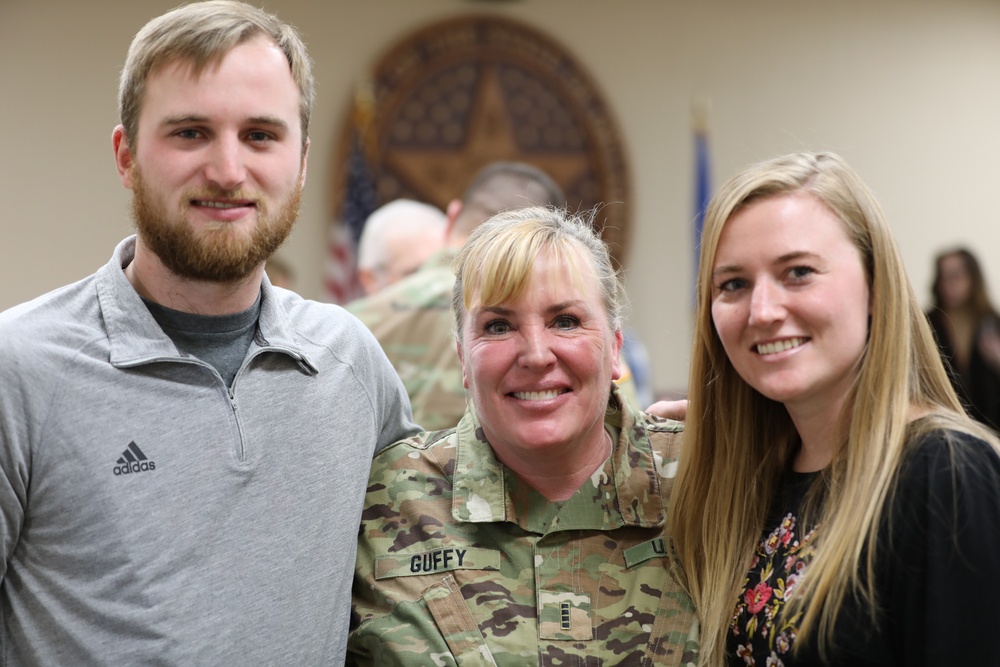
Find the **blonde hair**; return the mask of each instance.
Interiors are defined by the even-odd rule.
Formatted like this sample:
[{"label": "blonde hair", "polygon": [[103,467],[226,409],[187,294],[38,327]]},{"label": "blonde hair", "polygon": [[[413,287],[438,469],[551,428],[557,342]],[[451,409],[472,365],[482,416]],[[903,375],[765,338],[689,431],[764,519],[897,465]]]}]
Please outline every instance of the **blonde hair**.
[{"label": "blonde hair", "polygon": [[[721,187],[709,205],[704,223],[697,291],[698,306],[690,368],[689,405],[685,443],[670,508],[671,533],[689,589],[701,617],[701,664],[720,665],[724,662],[726,634],[768,510],[797,442],[797,434],[784,405],[761,396],[738,375],[723,348],[712,321],[712,272],[716,250],[725,224],[740,209],[760,199],[798,193],[810,194],[825,204],[842,222],[848,237],[860,251],[871,294],[869,336],[855,385],[840,419],[844,442],[811,491],[807,508],[816,506],[818,525],[815,557],[784,612],[789,617],[803,611],[796,645],[818,636],[820,652],[826,651],[839,608],[849,595],[858,595],[874,614],[876,533],[907,442],[920,434],[942,426],[971,433],[998,445],[986,430],[966,417],[950,384],[926,320],[908,280],[904,266],[878,202],[856,174],[837,154],[792,154],[749,167]],[[912,408],[930,412],[930,418],[909,424]]]},{"label": "blonde hair", "polygon": [[157,69],[171,62],[190,61],[194,75],[199,74],[209,65],[220,61],[229,51],[259,35],[266,35],[281,49],[288,61],[291,73],[300,91],[300,115],[303,154],[306,149],[310,117],[315,95],[311,61],[300,37],[294,28],[262,10],[245,3],[232,0],[210,0],[183,5],[149,21],[135,36],[130,46],[120,78],[118,101],[120,118],[128,144],[135,150],[139,118],[147,79]]},{"label": "blonde hair", "polygon": [[593,227],[593,212],[588,216],[572,215],[561,209],[536,206],[501,212],[475,228],[454,260],[453,268],[456,275],[452,303],[457,339],[461,341],[464,314],[471,308],[475,298],[477,305],[488,307],[519,299],[523,294],[533,273],[535,260],[543,249],[554,253],[558,260],[570,267],[577,279],[582,279],[585,271],[592,270],[597,277],[602,300],[611,330],[616,331],[622,327],[623,291],[607,246]]}]

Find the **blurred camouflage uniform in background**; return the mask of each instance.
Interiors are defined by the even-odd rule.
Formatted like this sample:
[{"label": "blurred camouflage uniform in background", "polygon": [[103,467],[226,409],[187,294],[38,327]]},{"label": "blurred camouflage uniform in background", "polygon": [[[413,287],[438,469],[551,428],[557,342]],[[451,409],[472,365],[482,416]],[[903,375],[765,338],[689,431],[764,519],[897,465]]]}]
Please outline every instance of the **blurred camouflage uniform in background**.
[{"label": "blurred camouflage uniform in background", "polygon": [[403,383],[410,398],[414,422],[427,431],[456,427],[466,407],[466,392],[463,385],[462,370],[453,334],[454,320],[451,310],[452,289],[456,281],[450,265],[458,251],[446,249],[433,255],[417,272],[365,298],[353,301],[346,308],[359,318],[375,335]]},{"label": "blurred camouflage uniform in background", "polygon": [[[456,426],[466,410],[467,396],[463,383],[461,363],[458,356],[453,332],[455,324],[451,303],[455,279],[451,264],[458,250],[443,250],[433,255],[418,271],[370,296],[352,302],[345,307],[365,324],[375,336],[404,384],[410,399],[414,422],[428,432]],[[635,385],[625,360],[620,356],[622,377],[617,383],[623,395],[633,407],[639,407]]]},{"label": "blurred camouflage uniform in background", "polygon": [[362,523],[354,585],[348,665],[489,665],[523,667],[527,665],[694,665],[697,661],[697,628],[693,605],[671,573],[664,532],[666,511],[680,443],[681,422],[664,421],[632,410],[614,390],[604,421],[616,444],[608,461],[568,501],[550,502],[498,462],[471,409],[456,429],[420,435],[383,449],[374,459]]}]

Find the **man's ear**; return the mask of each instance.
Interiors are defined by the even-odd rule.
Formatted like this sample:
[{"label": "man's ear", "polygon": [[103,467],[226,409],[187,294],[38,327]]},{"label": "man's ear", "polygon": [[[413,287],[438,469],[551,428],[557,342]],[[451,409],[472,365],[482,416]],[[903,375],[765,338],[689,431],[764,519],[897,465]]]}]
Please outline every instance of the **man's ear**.
[{"label": "man's ear", "polygon": [[460,199],[454,199],[450,201],[445,210],[446,216],[446,226],[444,234],[444,237],[446,244],[451,237],[458,217],[462,209],[462,203]]},{"label": "man's ear", "polygon": [[133,156],[126,137],[124,128],[121,124],[114,128],[112,138],[116,167],[122,184],[127,188],[131,189],[133,185],[132,176]]},{"label": "man's ear", "polygon": [[300,171],[300,187],[304,186],[306,179],[308,155],[309,148],[311,144],[311,140],[307,138],[305,143],[305,147],[302,156]]},{"label": "man's ear", "polygon": [[365,295],[372,295],[378,288],[377,276],[373,270],[365,268],[359,268],[357,271],[357,276],[359,284],[360,284]]}]

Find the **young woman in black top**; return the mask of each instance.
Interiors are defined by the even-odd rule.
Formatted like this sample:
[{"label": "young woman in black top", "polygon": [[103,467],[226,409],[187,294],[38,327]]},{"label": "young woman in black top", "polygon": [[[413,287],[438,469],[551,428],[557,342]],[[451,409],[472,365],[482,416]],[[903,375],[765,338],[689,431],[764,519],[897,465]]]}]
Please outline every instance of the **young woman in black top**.
[{"label": "young woman in black top", "polygon": [[1000,444],[993,434],[965,414],[941,362],[928,323],[912,291],[890,231],[872,194],[848,165],[835,154],[795,154],[753,166],[722,185],[709,207],[704,225],[685,446],[671,504],[670,531],[701,621],[701,656],[703,665],[861,665],[1000,665]]}]

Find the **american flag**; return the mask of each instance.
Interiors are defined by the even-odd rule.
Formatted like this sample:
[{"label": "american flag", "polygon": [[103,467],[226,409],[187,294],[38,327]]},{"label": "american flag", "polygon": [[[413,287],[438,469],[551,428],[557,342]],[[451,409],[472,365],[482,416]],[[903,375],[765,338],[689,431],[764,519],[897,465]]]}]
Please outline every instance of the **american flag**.
[{"label": "american flag", "polygon": [[369,86],[362,86],[355,95],[350,132],[350,146],[345,166],[344,189],[340,210],[330,228],[325,276],[327,299],[333,303],[343,304],[361,296],[356,270],[356,253],[362,229],[369,215],[378,207],[378,203],[372,157],[375,151],[375,143],[373,127],[374,97]]},{"label": "american flag", "polygon": [[327,247],[327,258],[324,281],[327,301],[343,305],[354,299],[360,294],[356,274],[356,247],[351,240],[349,230],[342,224],[336,223],[331,225]]}]

